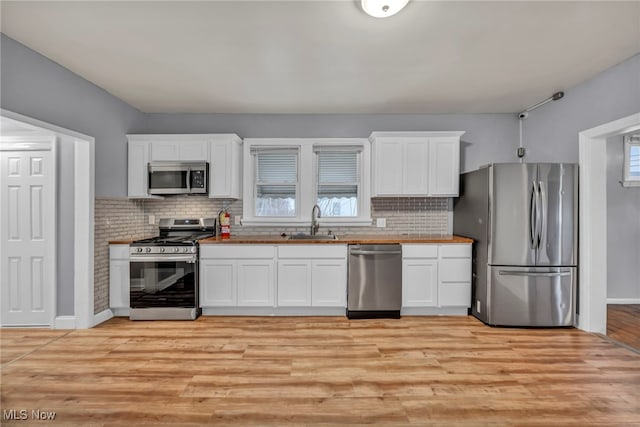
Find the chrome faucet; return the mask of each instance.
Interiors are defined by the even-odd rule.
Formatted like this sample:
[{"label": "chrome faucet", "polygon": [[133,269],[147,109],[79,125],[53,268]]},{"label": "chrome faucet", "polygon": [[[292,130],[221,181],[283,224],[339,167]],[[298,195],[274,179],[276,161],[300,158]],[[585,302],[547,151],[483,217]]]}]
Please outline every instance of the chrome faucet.
[{"label": "chrome faucet", "polygon": [[320,207],[316,204],[315,204],[312,209],[311,216],[311,221],[310,234],[311,236],[315,236],[319,228],[318,218],[320,218]]}]

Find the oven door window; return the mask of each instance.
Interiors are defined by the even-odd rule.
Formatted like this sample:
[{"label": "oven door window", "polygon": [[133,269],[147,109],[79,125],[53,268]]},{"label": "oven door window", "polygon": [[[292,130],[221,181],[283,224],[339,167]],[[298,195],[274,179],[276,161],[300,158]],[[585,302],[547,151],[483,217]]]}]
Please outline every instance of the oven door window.
[{"label": "oven door window", "polygon": [[197,299],[197,263],[181,262],[132,262],[130,264],[130,308],[168,307],[195,307]]},{"label": "oven door window", "polygon": [[176,171],[154,171],[149,174],[149,188],[154,189],[187,189],[187,170],[178,170]]}]

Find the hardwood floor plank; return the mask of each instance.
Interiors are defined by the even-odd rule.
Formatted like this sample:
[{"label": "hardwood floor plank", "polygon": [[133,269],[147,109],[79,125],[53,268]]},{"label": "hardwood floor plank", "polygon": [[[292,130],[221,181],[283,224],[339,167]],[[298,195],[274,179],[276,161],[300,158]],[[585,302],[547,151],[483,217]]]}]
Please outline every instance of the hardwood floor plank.
[{"label": "hardwood floor plank", "polygon": [[378,425],[395,426],[600,425],[640,426],[640,355],[597,336],[573,329],[540,329],[490,328],[471,317],[414,317],[353,321],[340,317],[283,318],[279,317],[204,317],[192,322],[133,322],[118,317],[90,330],[64,332],[45,330],[3,330],[0,402],[3,409],[38,409],[56,412],[58,425],[120,426],[125,425],[172,426],[219,425],[293,426]]}]

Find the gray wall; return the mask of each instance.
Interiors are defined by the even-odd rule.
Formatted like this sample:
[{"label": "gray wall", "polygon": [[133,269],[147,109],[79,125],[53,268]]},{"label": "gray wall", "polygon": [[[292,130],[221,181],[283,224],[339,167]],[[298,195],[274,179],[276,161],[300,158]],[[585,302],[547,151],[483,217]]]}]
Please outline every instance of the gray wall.
[{"label": "gray wall", "polygon": [[515,114],[392,115],[337,115],[327,114],[323,115],[309,114],[270,115],[241,114],[236,115],[222,114],[147,114],[144,123],[141,127],[147,133],[235,133],[242,137],[366,137],[373,131],[466,131],[462,138],[461,168],[465,171],[472,170],[487,163],[513,161],[517,160],[515,151],[518,144],[518,122]]},{"label": "gray wall", "polygon": [[[95,137],[96,169],[96,196],[116,195],[124,196],[126,192],[126,132],[132,129],[134,122],[143,120],[141,113],[93,84],[3,34],[0,39],[0,104],[1,108]],[[73,315],[74,276],[72,267],[74,258],[73,242],[74,236],[74,172],[74,156],[73,141],[63,140],[59,143],[58,170],[59,189],[57,198],[58,212],[57,228],[58,242],[56,253],[58,270],[57,315]]]},{"label": "gray wall", "polygon": [[[575,87],[565,90],[565,97],[558,101],[551,102],[532,112],[524,124],[524,139],[527,150],[526,161],[578,162],[578,133],[605,123],[640,112],[640,53],[622,63],[611,68],[591,79]],[[608,292],[610,298],[638,297],[637,275],[629,270],[620,270],[610,283],[614,283]],[[608,236],[608,261],[627,259],[629,252],[627,247],[619,241],[618,230],[614,229],[612,234]],[[612,211],[614,217],[620,214],[618,225],[630,230],[635,226],[637,232],[638,226],[628,216],[624,216],[625,208]],[[619,196],[617,187],[612,196],[615,201]],[[638,265],[638,256],[637,251],[635,259],[631,264]],[[608,183],[608,190],[612,190],[613,184]],[[636,278],[628,282],[628,278]]]},{"label": "gray wall", "polygon": [[640,298],[640,187],[625,187],[621,185],[624,157],[623,138],[619,136],[608,140],[607,147],[607,286],[607,298]]},{"label": "gray wall", "polygon": [[[640,53],[631,58],[607,70],[593,78],[573,88],[558,88],[558,90],[565,89],[565,98],[549,103],[531,112],[523,127],[524,143],[527,150],[526,161],[533,162],[543,161],[578,162],[578,132],[633,114],[640,112]],[[541,100],[545,98],[552,94],[541,94]]]},{"label": "gray wall", "polygon": [[[95,150],[96,161],[95,178],[97,197],[118,196],[126,196],[126,132],[135,131],[135,123],[143,121],[142,113],[102,89],[16,41],[2,34],[0,41],[1,69],[0,83],[2,90],[0,96],[0,104],[2,108],[50,123],[94,137],[96,141]],[[73,200],[65,200],[66,204]]]}]

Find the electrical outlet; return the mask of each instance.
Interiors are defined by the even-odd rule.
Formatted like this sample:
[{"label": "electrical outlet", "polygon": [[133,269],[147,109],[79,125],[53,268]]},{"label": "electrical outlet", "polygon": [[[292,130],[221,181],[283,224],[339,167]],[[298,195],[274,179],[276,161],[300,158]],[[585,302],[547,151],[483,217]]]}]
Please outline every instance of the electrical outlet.
[{"label": "electrical outlet", "polygon": [[379,228],[385,228],[386,226],[386,218],[378,218],[376,221],[376,226]]},{"label": "electrical outlet", "polygon": [[237,214],[234,218],[234,225],[241,225],[242,217],[238,215]]},{"label": "electrical outlet", "polygon": [[148,223],[151,225],[155,225],[155,215],[149,215],[148,218]]}]

